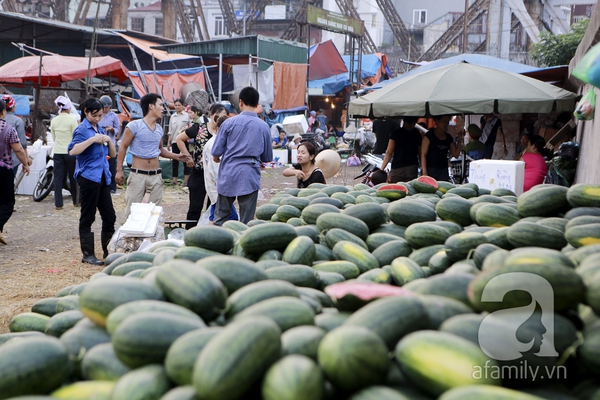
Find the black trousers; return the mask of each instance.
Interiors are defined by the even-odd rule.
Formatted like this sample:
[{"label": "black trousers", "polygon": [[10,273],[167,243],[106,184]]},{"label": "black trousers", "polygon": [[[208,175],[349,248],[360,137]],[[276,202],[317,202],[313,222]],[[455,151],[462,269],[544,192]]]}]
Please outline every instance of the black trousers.
[{"label": "black trousers", "polygon": [[[110,187],[103,184],[94,182],[80,176],[78,179],[80,190],[81,212],[79,224],[79,235],[91,233],[91,228],[96,216],[96,210],[99,211],[102,221],[102,228],[101,232],[105,234],[112,234],[115,230],[116,214],[113,205],[110,191]],[[101,182],[105,181],[104,175]]]},{"label": "black trousers", "polygon": [[14,176],[12,168],[8,168],[0,167],[0,232],[3,232],[4,226],[12,215],[15,203],[14,180]]},{"label": "black trousers", "polygon": [[116,181],[115,179],[117,167],[117,159],[116,157],[112,157],[108,160],[109,166],[109,170],[111,174],[111,182],[110,187],[111,191],[116,191],[117,187]]},{"label": "black trousers", "polygon": [[[258,190],[247,195],[237,196],[239,210],[240,222],[247,223],[254,218],[258,196]],[[236,199],[236,197],[229,197],[218,194],[215,211],[214,225],[221,226],[229,219],[232,205]]]},{"label": "black trousers", "polygon": [[[179,173],[179,161],[174,159],[172,159],[172,179],[178,179]],[[176,143],[172,143],[171,146],[171,151],[176,154],[180,154],[180,150]],[[190,175],[191,173],[192,168],[187,166],[186,163],[183,163],[184,169],[184,175]]]},{"label": "black trousers", "polygon": [[67,154],[54,154],[53,158],[54,162],[54,187],[55,207],[63,207],[63,201],[62,190],[66,179],[69,179],[69,190],[71,194],[73,204],[77,204],[77,183],[74,178],[76,158]]},{"label": "black trousers", "polygon": [[192,168],[188,181],[189,197],[189,206],[186,219],[195,221],[197,222],[186,224],[186,230],[196,226],[201,214],[204,204],[204,200],[207,194],[205,186],[204,171],[203,169]]}]

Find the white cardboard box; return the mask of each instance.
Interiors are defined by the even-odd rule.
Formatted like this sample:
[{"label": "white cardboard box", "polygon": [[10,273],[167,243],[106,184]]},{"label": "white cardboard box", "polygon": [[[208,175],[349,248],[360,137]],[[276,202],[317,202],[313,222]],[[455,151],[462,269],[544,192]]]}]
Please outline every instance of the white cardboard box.
[{"label": "white cardboard box", "polygon": [[521,161],[493,160],[478,160],[470,162],[468,182],[477,184],[479,187],[491,190],[498,188],[504,188],[512,190],[517,195],[523,194],[524,174],[525,163]]},{"label": "white cardboard box", "polygon": [[295,134],[305,134],[308,130],[308,121],[304,115],[295,115],[286,117],[283,121],[282,124],[288,136],[292,136]]},{"label": "white cardboard box", "polygon": [[278,161],[284,164],[288,164],[288,151],[287,149],[281,150],[275,150],[274,148],[273,153],[273,161],[277,160]]}]

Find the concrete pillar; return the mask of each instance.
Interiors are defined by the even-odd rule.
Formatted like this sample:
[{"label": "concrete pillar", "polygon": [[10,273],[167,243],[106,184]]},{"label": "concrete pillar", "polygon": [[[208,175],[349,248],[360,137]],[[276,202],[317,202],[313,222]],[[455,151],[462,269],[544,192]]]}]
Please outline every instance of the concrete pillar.
[{"label": "concrete pillar", "polygon": [[487,45],[487,55],[500,58],[502,18],[502,0],[490,0],[489,4],[486,41]]},{"label": "concrete pillar", "polygon": [[111,0],[112,10],[112,16],[111,27],[114,29],[123,29],[123,30],[127,29],[128,6],[128,2],[126,2],[119,0]]},{"label": "concrete pillar", "polygon": [[163,28],[164,30],[163,37],[176,40],[177,38],[177,18],[174,9],[173,5],[173,1],[179,1],[177,0],[163,0],[161,3],[161,11],[163,15]]}]

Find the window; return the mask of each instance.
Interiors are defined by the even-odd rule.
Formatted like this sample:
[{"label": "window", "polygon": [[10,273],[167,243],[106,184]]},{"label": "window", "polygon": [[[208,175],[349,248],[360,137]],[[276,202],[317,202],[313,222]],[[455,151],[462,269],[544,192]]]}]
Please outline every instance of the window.
[{"label": "window", "polygon": [[413,24],[417,25],[426,24],[427,22],[427,10],[413,10]]},{"label": "window", "polygon": [[131,21],[131,28],[133,31],[144,32],[144,18],[132,18]]},{"label": "window", "polygon": [[163,23],[163,18],[155,18],[155,32],[154,34],[158,36],[163,36],[164,32]]},{"label": "window", "polygon": [[215,16],[215,28],[214,35],[217,36],[223,36],[228,35],[228,31],[224,21],[223,17],[219,15],[220,16]]},{"label": "window", "polygon": [[377,17],[376,15],[372,15],[372,28],[376,28],[377,26],[376,21]]}]

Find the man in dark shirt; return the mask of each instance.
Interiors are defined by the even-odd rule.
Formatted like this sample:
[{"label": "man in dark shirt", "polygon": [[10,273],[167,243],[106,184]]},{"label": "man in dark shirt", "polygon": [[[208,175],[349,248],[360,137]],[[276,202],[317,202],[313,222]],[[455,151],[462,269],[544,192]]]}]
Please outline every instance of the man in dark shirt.
[{"label": "man in dark shirt", "polygon": [[391,133],[398,129],[399,125],[397,121],[386,117],[380,119],[376,119],[373,123],[373,133],[375,134],[376,138],[375,148],[373,152],[375,154],[385,154],[388,143]]},{"label": "man in dark shirt", "polygon": [[422,136],[419,130],[415,128],[418,117],[403,117],[403,126],[392,132],[390,136],[381,169],[384,170],[390,161],[392,160],[390,173],[388,175],[388,181],[393,183],[398,182],[406,182],[418,177],[418,157],[422,140]]},{"label": "man in dark shirt", "polygon": [[499,134],[503,144],[503,155],[506,156],[508,152],[506,147],[505,136],[502,127],[502,123],[499,117],[498,117],[493,114],[486,114],[480,119],[482,134],[479,140],[486,145],[486,153],[484,158],[491,159],[494,151],[494,147],[496,140],[498,134]]}]

